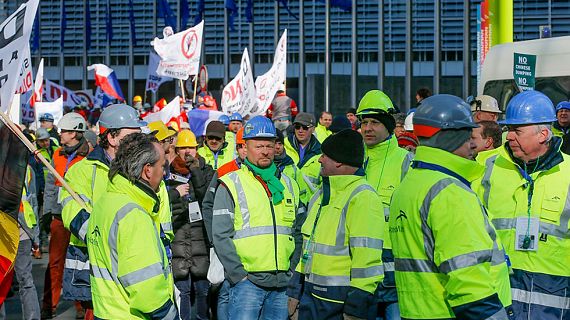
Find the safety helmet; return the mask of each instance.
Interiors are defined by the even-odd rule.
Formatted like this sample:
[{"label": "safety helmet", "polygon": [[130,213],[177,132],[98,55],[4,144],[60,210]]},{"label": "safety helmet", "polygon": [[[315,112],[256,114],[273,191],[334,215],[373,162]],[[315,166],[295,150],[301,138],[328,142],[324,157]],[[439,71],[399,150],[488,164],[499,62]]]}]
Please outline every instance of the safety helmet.
[{"label": "safety helmet", "polygon": [[241,145],[245,144],[245,141],[243,137],[244,131],[244,127],[241,127],[236,134],[236,145]]},{"label": "safety helmet", "polygon": [[242,122],[243,120],[242,116],[238,113],[237,112],[233,113],[229,118],[230,123],[232,121],[237,121]]},{"label": "safety helmet", "polygon": [[50,122],[54,122],[54,116],[50,113],[44,113],[39,117],[39,121],[41,122],[45,121]]},{"label": "safety helmet", "polygon": [[66,114],[65,114],[59,122],[58,125],[59,129],[64,130],[72,131],[83,132],[87,130],[87,127],[85,119],[80,115],[77,113],[71,112]]},{"label": "safety helmet", "polygon": [[559,110],[565,109],[570,110],[570,102],[568,101],[561,101],[556,107],[556,112],[561,111]]},{"label": "safety helmet", "polygon": [[393,104],[390,98],[383,92],[379,90],[372,90],[368,91],[360,101],[356,114],[356,116],[361,117],[368,114],[392,114],[395,110]]},{"label": "safety helmet", "polygon": [[36,140],[50,139],[50,135],[46,128],[38,128],[36,132]]},{"label": "safety helmet", "polygon": [[536,124],[553,122],[557,120],[553,103],[548,97],[539,91],[529,90],[520,93],[513,97],[508,104],[507,107],[505,120],[499,121],[499,124],[504,125],[517,125]]},{"label": "safety helmet", "polygon": [[414,128],[413,123],[413,117],[415,113],[416,112],[410,112],[406,117],[404,123],[404,130],[412,132]]},{"label": "safety helmet", "polygon": [[145,126],[147,123],[144,121],[139,120],[137,111],[129,106],[125,104],[112,104],[104,109],[100,116],[99,121],[100,133],[104,133],[108,129],[135,128],[139,128]]},{"label": "safety helmet", "polygon": [[480,95],[469,101],[471,108],[471,112],[481,111],[495,113],[502,113],[500,109],[499,108],[498,103],[496,99],[488,95]]},{"label": "safety helmet", "polygon": [[218,120],[219,121],[223,123],[221,124],[227,125],[225,126],[229,125],[230,119],[230,117],[226,115],[221,115]]},{"label": "safety helmet", "polygon": [[133,97],[133,103],[143,102],[142,101],[142,97],[139,95],[137,95]]},{"label": "safety helmet", "polygon": [[158,139],[156,140],[162,141],[166,139],[175,135],[176,133],[174,130],[168,129],[164,123],[159,120],[149,123],[147,126],[152,134]]},{"label": "safety helmet", "polygon": [[177,139],[177,143],[176,143],[175,147],[179,148],[182,147],[197,147],[198,145],[195,134],[190,130],[186,129],[184,129],[179,132]]},{"label": "safety helmet", "polygon": [[413,116],[413,124],[414,134],[419,137],[431,137],[441,130],[453,129],[475,128],[479,126],[474,122],[469,105],[457,96],[446,94],[439,94],[425,98],[417,109]]},{"label": "safety helmet", "polygon": [[276,138],[276,131],[274,126],[271,120],[264,116],[259,115],[252,118],[245,124],[243,136],[243,140],[258,138],[269,138],[273,139]]}]

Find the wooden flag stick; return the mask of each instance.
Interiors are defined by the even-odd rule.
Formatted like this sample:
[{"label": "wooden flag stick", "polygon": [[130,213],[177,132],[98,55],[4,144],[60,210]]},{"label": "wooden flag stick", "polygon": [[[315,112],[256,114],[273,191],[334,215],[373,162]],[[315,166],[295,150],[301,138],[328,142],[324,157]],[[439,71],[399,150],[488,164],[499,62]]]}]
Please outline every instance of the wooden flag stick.
[{"label": "wooden flag stick", "polygon": [[84,209],[87,209],[85,202],[77,195],[67,183],[64,179],[52,166],[30,141],[27,138],[22,132],[17,125],[12,122],[7,115],[0,111],[0,118],[11,130],[25,145],[32,153],[36,157],[43,163],[54,176],[70,194],[74,200],[80,204]]},{"label": "wooden flag stick", "polygon": [[192,102],[195,106],[196,102],[197,89],[198,77],[199,79],[198,75],[195,75],[194,80],[194,89]]},{"label": "wooden flag stick", "polygon": [[179,79],[180,89],[181,87],[182,97],[184,102],[186,101],[185,96],[185,90],[183,82],[183,80]]}]

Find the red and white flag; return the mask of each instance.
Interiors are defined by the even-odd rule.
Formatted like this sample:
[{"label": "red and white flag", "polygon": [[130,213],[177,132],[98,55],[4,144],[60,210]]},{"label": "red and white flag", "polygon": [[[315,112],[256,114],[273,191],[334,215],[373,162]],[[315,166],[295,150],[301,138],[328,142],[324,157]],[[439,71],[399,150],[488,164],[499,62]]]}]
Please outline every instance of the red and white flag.
[{"label": "red and white flag", "polygon": [[43,86],[43,78],[44,66],[44,62],[43,57],[40,61],[37,72],[34,84],[33,94],[30,101],[30,106],[34,108],[35,102],[42,102]]}]

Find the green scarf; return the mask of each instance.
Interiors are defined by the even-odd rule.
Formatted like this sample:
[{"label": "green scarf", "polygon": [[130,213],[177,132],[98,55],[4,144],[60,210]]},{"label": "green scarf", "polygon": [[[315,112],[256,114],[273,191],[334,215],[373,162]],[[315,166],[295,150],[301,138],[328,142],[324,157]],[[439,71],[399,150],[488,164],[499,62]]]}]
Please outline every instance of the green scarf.
[{"label": "green scarf", "polygon": [[284,199],[283,190],[284,192],[284,187],[280,180],[277,178],[276,174],[277,168],[273,162],[268,168],[263,169],[258,167],[253,164],[246,158],[245,162],[249,168],[251,168],[256,175],[260,176],[262,180],[266,183],[272,195],[272,201],[274,205],[278,204]]}]

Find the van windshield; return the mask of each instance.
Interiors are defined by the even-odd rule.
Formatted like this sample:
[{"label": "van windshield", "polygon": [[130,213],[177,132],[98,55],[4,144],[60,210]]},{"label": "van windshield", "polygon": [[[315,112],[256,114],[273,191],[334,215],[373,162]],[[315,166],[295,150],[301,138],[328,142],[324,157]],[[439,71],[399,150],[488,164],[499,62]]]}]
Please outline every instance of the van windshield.
[{"label": "van windshield", "polygon": [[[555,107],[560,101],[569,101],[570,97],[570,76],[537,78],[535,82],[535,89],[547,95],[552,101]],[[497,99],[500,109],[504,112],[508,103],[513,96],[518,93],[518,89],[513,79],[508,79],[506,80],[497,80],[489,81],[485,84],[484,91],[484,95],[489,95]]]}]

